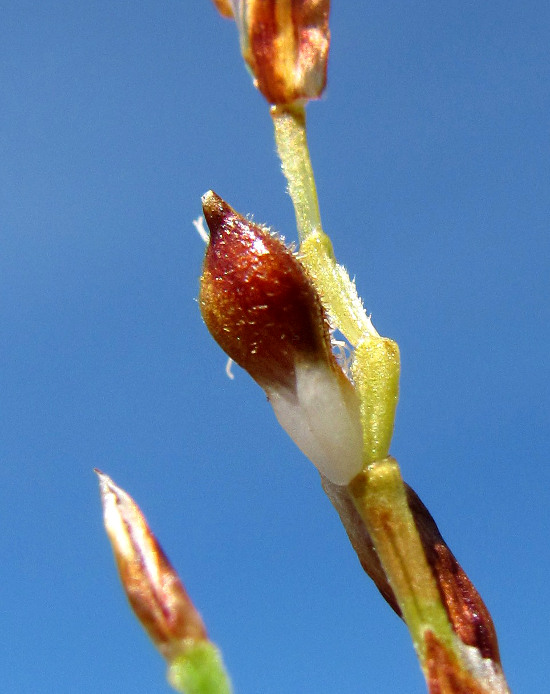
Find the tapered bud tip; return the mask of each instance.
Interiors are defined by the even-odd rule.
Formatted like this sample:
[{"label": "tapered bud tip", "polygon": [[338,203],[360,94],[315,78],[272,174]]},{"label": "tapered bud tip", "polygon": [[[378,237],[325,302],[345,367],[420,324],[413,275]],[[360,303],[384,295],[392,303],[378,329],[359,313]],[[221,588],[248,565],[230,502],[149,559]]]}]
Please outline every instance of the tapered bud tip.
[{"label": "tapered bud tip", "polygon": [[203,195],[201,200],[205,219],[210,230],[211,237],[221,230],[221,226],[225,220],[230,216],[233,211],[231,207],[219,196],[214,191],[210,190]]},{"label": "tapered bud tip", "polygon": [[98,476],[99,480],[101,498],[103,503],[106,498],[106,494],[110,493],[111,485],[114,485],[110,477],[97,468],[93,468],[94,473]]}]

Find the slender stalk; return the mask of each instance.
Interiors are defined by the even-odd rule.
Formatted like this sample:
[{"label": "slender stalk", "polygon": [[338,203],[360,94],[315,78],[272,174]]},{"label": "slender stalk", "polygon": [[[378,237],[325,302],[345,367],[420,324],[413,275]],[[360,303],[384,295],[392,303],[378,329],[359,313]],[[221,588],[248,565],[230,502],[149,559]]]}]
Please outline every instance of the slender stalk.
[{"label": "slender stalk", "polygon": [[334,322],[351,344],[355,346],[365,337],[379,337],[358,296],[355,285],[344,268],[336,263],[331,241],[322,228],[314,176],[307,143],[305,109],[299,105],[291,106],[272,106],[271,113],[274,124],[276,145],[282,164],[282,169],[288,183],[288,190],[294,206],[300,243],[300,257],[313,279]]},{"label": "slender stalk", "polygon": [[[290,194],[295,210],[298,233],[301,242],[316,231],[322,233],[321,221],[314,175],[307,145],[305,108],[300,104],[290,106],[271,106],[271,112],[275,129],[275,138],[284,174],[287,180]],[[327,251],[334,259],[331,241],[324,235],[326,239]]]}]

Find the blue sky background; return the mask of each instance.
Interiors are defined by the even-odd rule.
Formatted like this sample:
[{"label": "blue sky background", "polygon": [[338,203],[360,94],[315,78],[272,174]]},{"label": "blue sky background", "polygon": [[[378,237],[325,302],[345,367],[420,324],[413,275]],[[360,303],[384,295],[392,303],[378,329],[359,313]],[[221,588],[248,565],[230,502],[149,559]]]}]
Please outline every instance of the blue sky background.
[{"label": "blue sky background", "polygon": [[[103,528],[94,465],[108,473],[139,502],[223,651],[238,694],[273,694],[282,692],[419,694],[426,691],[406,631],[363,573],[313,468],[278,428],[261,390],[238,368],[233,383],[224,374],[225,358],[205,330],[195,301],[204,246],[192,228],[203,193],[211,187],[239,210],[295,239],[293,212],[276,159],[267,107],[253,88],[239,56],[235,26],[219,17],[208,2],[98,0],[94,3],[9,1],[1,3],[0,44],[0,578],[0,680],[6,693],[168,693],[164,664],[134,620],[123,597]],[[549,384],[550,8],[547,2],[334,3],[330,17],[333,36],[327,96],[308,108],[311,147],[325,228],[332,236],[339,260],[349,268],[379,331],[399,341],[402,357],[401,397],[392,452],[401,462],[404,476],[428,505],[451,547],[483,596],[497,624],[505,671],[514,692],[546,691],[550,637]]]}]

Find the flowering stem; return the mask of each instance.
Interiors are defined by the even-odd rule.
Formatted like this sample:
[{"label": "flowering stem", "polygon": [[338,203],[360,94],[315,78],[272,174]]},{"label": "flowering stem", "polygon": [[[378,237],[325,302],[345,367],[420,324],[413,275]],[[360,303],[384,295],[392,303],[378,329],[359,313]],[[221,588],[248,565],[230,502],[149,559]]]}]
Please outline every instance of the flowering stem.
[{"label": "flowering stem", "polygon": [[338,328],[355,348],[352,370],[355,386],[361,402],[361,415],[363,431],[363,470],[348,484],[348,491],[369,535],[408,628],[422,668],[429,682],[433,662],[433,651],[428,644],[437,643],[457,669],[469,677],[460,642],[454,633],[407,500],[406,489],[396,461],[388,456],[398,395],[399,351],[395,342],[379,336],[368,317],[346,270],[336,263],[330,239],[322,229],[314,177],[307,144],[305,112],[303,106],[289,106],[272,106],[271,113],[274,123],[276,144],[295,211],[300,241],[300,259],[312,278],[330,315],[334,327]]}]

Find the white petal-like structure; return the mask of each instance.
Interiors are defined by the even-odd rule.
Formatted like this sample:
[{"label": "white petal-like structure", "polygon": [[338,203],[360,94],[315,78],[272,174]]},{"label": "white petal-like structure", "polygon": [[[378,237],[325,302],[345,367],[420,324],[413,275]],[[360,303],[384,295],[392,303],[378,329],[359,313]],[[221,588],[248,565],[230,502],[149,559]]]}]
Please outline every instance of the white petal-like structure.
[{"label": "white petal-like structure", "polygon": [[315,465],[321,474],[337,485],[346,485],[362,470],[362,433],[360,417],[359,401],[352,385],[343,375],[336,372],[325,362],[297,362],[295,389],[281,388],[274,389],[266,388],[266,392],[279,422],[300,449]]}]

